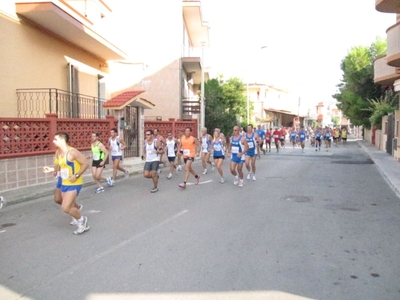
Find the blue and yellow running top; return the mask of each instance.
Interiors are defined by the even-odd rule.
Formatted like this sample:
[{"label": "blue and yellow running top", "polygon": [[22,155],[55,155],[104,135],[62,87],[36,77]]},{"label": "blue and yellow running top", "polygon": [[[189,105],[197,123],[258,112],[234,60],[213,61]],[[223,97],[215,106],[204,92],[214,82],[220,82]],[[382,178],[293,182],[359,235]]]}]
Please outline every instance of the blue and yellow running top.
[{"label": "blue and yellow running top", "polygon": [[81,175],[78,179],[77,177],[74,182],[71,182],[68,178],[75,174],[79,173],[80,169],[81,169],[81,165],[79,162],[75,161],[69,161],[68,158],[69,152],[75,148],[70,147],[67,152],[63,157],[59,154],[58,154],[55,159],[55,165],[59,165],[60,176],[62,179],[62,185],[67,186],[83,185],[83,179]]}]

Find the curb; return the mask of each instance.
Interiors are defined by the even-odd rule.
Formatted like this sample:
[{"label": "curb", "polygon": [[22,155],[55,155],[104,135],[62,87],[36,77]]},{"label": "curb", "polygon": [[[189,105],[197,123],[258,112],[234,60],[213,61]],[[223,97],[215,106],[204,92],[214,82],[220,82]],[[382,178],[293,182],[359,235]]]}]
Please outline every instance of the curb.
[{"label": "curb", "polygon": [[398,187],[394,184],[388,175],[384,170],[382,166],[378,161],[371,153],[368,149],[362,142],[363,141],[357,141],[358,144],[368,156],[374,163],[377,168],[379,172],[398,198],[400,198],[400,191]]},{"label": "curb", "polygon": [[[31,186],[29,187],[10,190],[3,192],[2,195],[4,197],[7,206],[21,203],[38,199],[44,197],[48,196],[53,195],[54,191],[55,183],[49,182],[39,185]],[[95,184],[90,174],[84,175],[84,179],[86,179],[83,184],[83,187],[87,187],[95,185]],[[130,176],[134,176],[143,172],[143,170],[135,167],[135,170],[130,171]],[[123,179],[125,175],[119,175],[116,180]],[[39,191],[34,192],[38,189]]]}]

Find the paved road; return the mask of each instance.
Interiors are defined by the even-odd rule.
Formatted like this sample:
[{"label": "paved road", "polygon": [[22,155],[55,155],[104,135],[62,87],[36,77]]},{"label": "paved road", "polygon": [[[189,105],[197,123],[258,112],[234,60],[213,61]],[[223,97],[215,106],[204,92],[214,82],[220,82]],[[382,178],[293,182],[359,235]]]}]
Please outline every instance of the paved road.
[{"label": "paved road", "polygon": [[[331,148],[329,152],[308,150],[303,154],[297,149],[288,148],[280,153],[269,153],[256,162],[259,169],[256,182],[247,181],[244,188],[234,187],[228,171],[228,161],[224,165],[228,180],[225,184],[219,184],[216,172],[201,177],[202,184],[189,186],[184,192],[177,187],[182,179],[182,172],[169,181],[163,171],[158,193],[150,194],[151,182],[138,175],[118,182],[116,188],[109,188],[103,194],[93,194],[93,187],[86,187],[79,197],[92,229],[79,237],[72,235],[73,227],[68,225],[70,219],[62,213],[49,197],[5,207],[0,216],[0,299],[145,299],[400,299],[400,201],[381,175],[374,163],[355,141],[345,147]],[[201,168],[197,162],[196,169],[200,172]]]}]

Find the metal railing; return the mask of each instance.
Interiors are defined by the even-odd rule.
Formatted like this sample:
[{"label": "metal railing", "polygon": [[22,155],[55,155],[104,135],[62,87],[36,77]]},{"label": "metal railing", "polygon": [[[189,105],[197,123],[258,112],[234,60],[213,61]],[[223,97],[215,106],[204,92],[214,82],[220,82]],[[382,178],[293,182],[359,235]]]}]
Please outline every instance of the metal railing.
[{"label": "metal railing", "polygon": [[182,101],[182,114],[184,115],[188,115],[199,114],[200,112],[200,101],[199,97],[193,97],[189,98],[183,98]]},{"label": "metal railing", "polygon": [[106,99],[75,93],[53,88],[39,88],[37,89],[17,89],[17,109],[18,117],[27,118],[38,118],[45,117],[45,114],[50,113],[57,114],[59,118],[70,118],[93,119],[104,119],[108,111],[101,106],[106,102]]}]

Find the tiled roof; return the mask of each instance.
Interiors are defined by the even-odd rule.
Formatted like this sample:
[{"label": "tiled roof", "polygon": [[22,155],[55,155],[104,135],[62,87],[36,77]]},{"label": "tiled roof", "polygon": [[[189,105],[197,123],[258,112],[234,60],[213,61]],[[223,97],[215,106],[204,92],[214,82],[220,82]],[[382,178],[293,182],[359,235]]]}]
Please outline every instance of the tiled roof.
[{"label": "tiled roof", "polygon": [[133,100],[139,95],[145,91],[142,90],[138,90],[134,91],[128,91],[120,94],[104,103],[103,106],[104,108],[113,107],[119,107],[123,106],[127,104]]}]

